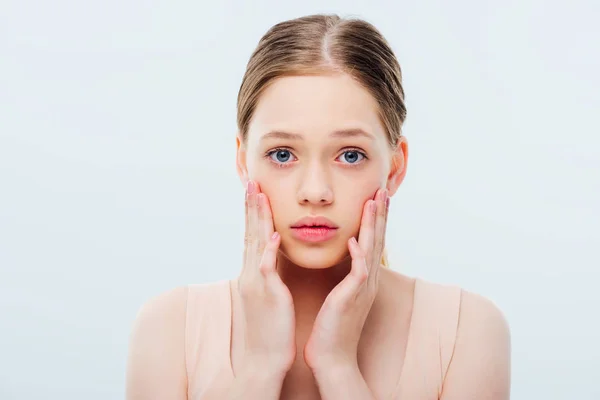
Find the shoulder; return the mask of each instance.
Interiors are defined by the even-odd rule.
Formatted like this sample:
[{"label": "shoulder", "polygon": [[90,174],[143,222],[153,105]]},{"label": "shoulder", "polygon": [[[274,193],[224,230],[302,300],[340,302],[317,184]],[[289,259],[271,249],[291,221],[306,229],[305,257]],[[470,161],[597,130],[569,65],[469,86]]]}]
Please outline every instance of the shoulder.
[{"label": "shoulder", "polygon": [[508,322],[504,314],[496,304],[489,299],[479,294],[462,289],[462,294],[461,309],[459,329],[459,333],[484,333],[498,335],[506,338],[509,334],[509,327]]},{"label": "shoulder", "polygon": [[494,355],[503,357],[508,356],[510,348],[510,330],[508,322],[504,314],[494,302],[482,295],[465,290],[462,291],[459,321],[457,331],[457,338],[456,351],[464,352],[464,356],[474,356],[483,357],[487,354],[481,350],[486,349],[488,355]]},{"label": "shoulder", "polygon": [[186,306],[188,294],[188,286],[181,286],[164,292],[147,300],[138,311],[133,324],[129,340],[129,344],[127,364],[127,399],[145,399],[161,393],[161,398],[181,398],[185,392],[187,382],[184,347],[185,338]]},{"label": "shoulder", "polygon": [[[464,289],[459,286],[432,282],[420,279],[415,279],[415,301],[422,311],[426,309],[428,318],[439,325],[448,325],[449,330],[454,331],[454,359],[459,351],[463,357],[466,354],[481,354],[478,346],[501,345],[505,348],[510,344],[510,332],[508,323],[504,314],[494,302],[480,294]],[[433,321],[436,317],[438,321]]]},{"label": "shoulder", "polygon": [[425,303],[427,307],[436,308],[440,309],[445,313],[451,310],[455,311],[457,338],[459,334],[463,335],[470,334],[494,334],[506,337],[509,333],[509,328],[507,320],[504,314],[496,304],[488,298],[476,293],[462,288],[456,285],[433,282],[417,278],[415,281],[415,298]]},{"label": "shoulder", "polygon": [[140,346],[141,340],[152,341],[182,339],[192,313],[195,315],[209,304],[213,307],[221,304],[219,296],[227,295],[229,291],[229,281],[218,281],[209,283],[185,285],[171,289],[150,298],[139,309],[134,321],[130,340],[132,346]]},{"label": "shoulder", "polygon": [[189,352],[190,348],[189,337],[195,338],[190,343],[196,346],[201,339],[205,320],[214,323],[209,317],[213,314],[207,314],[226,306],[226,298],[229,294],[229,281],[219,281],[210,283],[185,285],[171,289],[149,299],[141,306],[134,320],[129,342],[126,385],[127,400],[140,400],[150,398],[173,399],[187,399],[189,364],[198,354]]},{"label": "shoulder", "polygon": [[440,390],[440,400],[468,400],[472,399],[507,400],[510,395],[510,365],[511,343],[509,326],[505,315],[495,303],[488,298],[455,285],[435,283],[416,278],[415,291],[415,307],[421,317],[428,320],[420,325],[422,333],[426,335],[426,330],[435,337],[435,342],[439,343],[439,358],[442,380]]},{"label": "shoulder", "polygon": [[444,383],[442,400],[465,399],[479,399],[504,400],[509,398],[510,390],[510,358],[511,348],[510,329],[506,317],[496,304],[486,297],[473,292],[461,289],[461,297],[456,336],[453,354]]},{"label": "shoulder", "polygon": [[136,316],[134,327],[139,324],[155,321],[158,318],[172,317],[179,313],[181,314],[187,301],[187,298],[190,286],[180,286],[163,292],[148,299],[140,308]]},{"label": "shoulder", "polygon": [[164,333],[175,333],[165,331],[165,329],[177,329],[178,323],[185,322],[186,306],[189,290],[189,286],[180,286],[166,291],[149,299],[140,307],[135,318],[132,329],[132,339],[146,338],[150,334]]}]

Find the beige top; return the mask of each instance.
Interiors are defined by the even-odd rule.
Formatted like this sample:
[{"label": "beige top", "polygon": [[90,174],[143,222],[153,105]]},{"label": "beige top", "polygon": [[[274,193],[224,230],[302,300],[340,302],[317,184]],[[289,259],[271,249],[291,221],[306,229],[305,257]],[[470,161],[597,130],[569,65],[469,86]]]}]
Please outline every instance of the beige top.
[{"label": "beige top", "polygon": [[[414,293],[414,302],[404,363],[397,380],[395,388],[390,388],[394,399],[439,399],[448,368],[454,351],[463,291],[458,287],[432,283],[416,278]],[[189,400],[197,400],[203,398],[203,393],[217,385],[225,385],[233,376],[230,355],[231,325],[231,292],[230,281],[226,280],[212,283],[188,285],[187,303],[185,319],[185,365],[187,376],[187,391]]]}]

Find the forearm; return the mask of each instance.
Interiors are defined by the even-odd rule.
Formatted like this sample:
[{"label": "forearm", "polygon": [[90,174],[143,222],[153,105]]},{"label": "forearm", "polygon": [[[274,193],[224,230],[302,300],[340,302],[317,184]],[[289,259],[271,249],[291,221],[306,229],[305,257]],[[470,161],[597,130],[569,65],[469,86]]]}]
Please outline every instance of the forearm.
[{"label": "forearm", "polygon": [[253,370],[249,368],[238,372],[235,378],[226,382],[221,382],[217,385],[213,385],[211,391],[202,396],[202,400],[278,400],[280,396],[281,391],[285,374],[275,373],[270,373],[260,369],[260,366],[256,366]]},{"label": "forearm", "polygon": [[321,373],[314,373],[322,400],[336,400],[340,399],[351,400],[376,400],[368,387],[357,365],[355,365],[336,368],[332,368]]}]

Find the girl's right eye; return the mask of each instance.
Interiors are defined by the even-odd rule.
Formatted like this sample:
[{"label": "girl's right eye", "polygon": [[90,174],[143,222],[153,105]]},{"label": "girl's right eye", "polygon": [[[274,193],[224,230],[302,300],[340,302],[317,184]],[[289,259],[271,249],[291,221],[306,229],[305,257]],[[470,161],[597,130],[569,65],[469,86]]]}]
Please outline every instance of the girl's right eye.
[{"label": "girl's right eye", "polygon": [[276,149],[267,153],[267,154],[271,159],[274,162],[278,164],[284,164],[288,163],[288,161],[294,157],[293,155],[289,150],[285,149]]}]

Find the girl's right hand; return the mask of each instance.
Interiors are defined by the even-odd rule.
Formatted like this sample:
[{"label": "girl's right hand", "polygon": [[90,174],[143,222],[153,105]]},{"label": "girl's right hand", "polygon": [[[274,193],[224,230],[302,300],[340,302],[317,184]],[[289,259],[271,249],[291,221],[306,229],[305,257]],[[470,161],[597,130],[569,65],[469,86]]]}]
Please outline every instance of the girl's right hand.
[{"label": "girl's right hand", "polygon": [[270,206],[266,195],[260,192],[258,184],[253,181],[249,181],[246,192],[245,209],[246,222],[245,235],[244,264],[238,280],[238,291],[241,298],[245,338],[245,351],[243,364],[252,368],[267,369],[272,372],[284,374],[291,368],[296,356],[295,329],[295,315],[292,296],[288,288],[281,279],[276,269],[277,255],[281,238],[275,231]]}]

